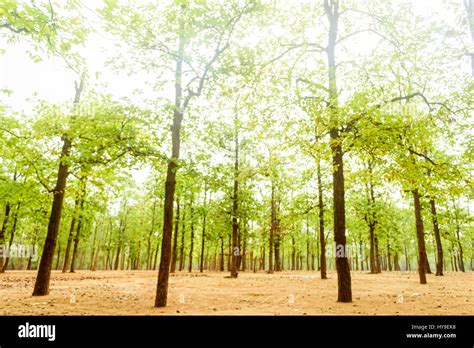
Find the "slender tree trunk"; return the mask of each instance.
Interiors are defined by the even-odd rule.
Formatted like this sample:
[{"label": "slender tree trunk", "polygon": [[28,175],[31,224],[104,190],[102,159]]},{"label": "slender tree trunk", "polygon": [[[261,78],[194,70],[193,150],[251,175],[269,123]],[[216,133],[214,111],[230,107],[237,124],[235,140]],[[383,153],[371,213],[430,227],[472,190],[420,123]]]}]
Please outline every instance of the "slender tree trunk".
[{"label": "slender tree trunk", "polygon": [[394,258],[394,270],[397,271],[401,271],[401,270],[399,262],[399,257],[398,253],[399,252],[395,253]]},{"label": "slender tree trunk", "polygon": [[9,202],[7,202],[5,208],[5,212],[1,230],[0,231],[0,248],[2,248],[4,252],[1,253],[0,258],[0,269],[3,269],[4,261],[4,255],[3,255],[7,250],[7,248],[5,244],[5,236],[7,228],[9,218],[10,214],[11,206]]},{"label": "slender tree trunk", "polygon": [[318,196],[319,220],[319,234],[320,256],[320,263],[319,261],[320,273],[321,279],[327,279],[326,251],[325,229],[324,214],[324,205],[323,196],[322,179],[320,159],[318,159],[317,168],[317,174]]},{"label": "slender tree trunk", "polygon": [[238,180],[239,168],[239,138],[238,133],[237,114],[236,110],[234,121],[235,133],[234,142],[235,140],[234,167],[234,182],[232,202],[233,203],[232,208],[232,254],[231,271],[230,278],[238,278],[238,264],[241,253],[239,242],[239,233],[238,204],[239,184]]},{"label": "slender tree trunk", "polygon": [[185,203],[183,203],[183,212],[182,223],[181,240],[180,247],[179,266],[179,271],[182,271],[184,268],[184,257],[185,237],[185,211],[186,213],[185,207]]},{"label": "slender tree trunk", "polygon": [[424,229],[421,212],[421,208],[420,197],[418,189],[415,189],[411,192],[413,193],[415,214],[416,224],[416,229],[418,248],[418,269],[420,281],[420,284],[427,284],[426,277],[426,273],[425,269],[426,265],[426,253],[424,235]]},{"label": "slender tree trunk", "polygon": [[220,254],[220,267],[219,269],[222,273],[225,270],[224,265],[225,262],[224,257],[224,239],[222,235],[220,238],[221,243]]},{"label": "slender tree trunk", "polygon": [[[11,250],[16,230],[18,218],[18,214],[21,204],[22,203],[18,202],[15,211],[13,215],[13,222],[11,230],[10,240],[9,241],[8,247],[9,253]],[[8,253],[5,259],[5,262],[1,268],[0,269],[0,273],[4,273],[7,269],[9,264],[10,257]],[[3,259],[3,256],[1,256],[0,259]],[[3,225],[2,228],[3,230]],[[1,246],[1,241],[0,244]]]},{"label": "slender tree trunk", "polygon": [[193,197],[191,197],[190,206],[190,245],[189,258],[188,271],[192,273],[193,263],[193,259],[194,239],[194,223],[193,204]]},{"label": "slender tree trunk", "polygon": [[177,254],[178,246],[177,246],[179,230],[180,210],[180,203],[178,198],[177,203],[176,215],[175,226],[175,230],[173,238],[173,245],[171,263],[170,269],[170,273],[174,273],[176,270]]},{"label": "slender tree trunk", "polygon": [[152,217],[151,226],[148,234],[147,245],[147,252],[146,265],[146,269],[149,270],[151,266],[151,241],[153,234],[155,230],[155,215],[157,202],[157,198],[156,196],[153,202],[152,213]]},{"label": "slender tree trunk", "polygon": [[[48,225],[48,229],[38,270],[33,292],[33,296],[43,296],[49,294],[49,288],[50,278],[55,249],[57,241],[66,186],[67,178],[69,171],[69,164],[67,160],[69,156],[72,146],[71,138],[65,133],[62,138],[63,144],[59,161],[59,165],[56,184],[53,190],[53,201]],[[83,85],[82,79],[79,85],[76,84],[75,92],[74,105],[79,103]]]},{"label": "slender tree trunk", "polygon": [[432,218],[433,228],[435,238],[437,254],[436,267],[436,276],[443,276],[443,251],[442,247],[441,236],[439,228],[437,213],[436,208],[436,204],[434,198],[431,198],[430,201],[431,214]]},{"label": "slender tree trunk", "polygon": [[206,233],[206,219],[207,215],[206,206],[206,201],[207,189],[205,184],[204,187],[204,200],[203,205],[204,209],[203,218],[202,234],[201,249],[200,268],[200,270],[202,274],[204,267],[205,245]]},{"label": "slender tree trunk", "polygon": [[70,273],[74,273],[75,271],[75,262],[77,255],[79,242],[80,240],[80,235],[82,227],[83,221],[83,217],[82,215],[86,193],[85,181],[81,185],[83,189],[82,192],[81,202],[80,203],[78,215],[78,224],[74,240],[74,246],[73,251],[70,268]]},{"label": "slender tree trunk", "polygon": [[275,193],[275,189],[273,181],[272,180],[271,199],[271,223],[270,227],[269,248],[269,268],[268,273],[272,274],[274,271],[273,255],[274,249],[274,239],[276,223],[276,214]]},{"label": "slender tree trunk", "polygon": [[71,221],[68,239],[67,242],[65,253],[63,264],[62,273],[66,273],[69,264],[70,250],[73,240],[75,228],[76,220],[76,216],[79,210],[80,200],[80,195],[79,193],[75,201],[75,205]]},{"label": "slender tree trunk", "polygon": [[[278,217],[276,217],[275,226],[276,237],[275,240],[275,271],[280,272],[281,270],[281,263],[282,263],[280,255],[281,248],[282,238],[280,231],[280,221]],[[278,206],[277,210],[278,212],[279,208]]]},{"label": "slender tree trunk", "polygon": [[[332,125],[330,132],[330,146],[332,154],[333,176],[334,232],[334,238],[336,247],[346,251],[345,220],[345,190],[343,162],[343,153],[340,126],[338,104],[338,94],[336,80],[336,73],[335,50],[338,30],[339,8],[339,0],[324,0],[324,8],[329,22],[328,41],[326,49],[328,65],[328,81],[330,121]],[[345,251],[341,257],[336,257],[336,266],[338,282],[338,302],[352,302],[351,277],[349,263]]]}]

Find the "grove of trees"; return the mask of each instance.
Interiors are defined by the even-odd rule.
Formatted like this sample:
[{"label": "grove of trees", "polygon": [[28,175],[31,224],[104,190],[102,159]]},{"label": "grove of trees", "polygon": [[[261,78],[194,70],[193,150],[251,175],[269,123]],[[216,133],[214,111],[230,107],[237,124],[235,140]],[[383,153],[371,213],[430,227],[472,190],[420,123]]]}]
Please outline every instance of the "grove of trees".
[{"label": "grove of trees", "polygon": [[[102,1],[58,0],[52,1],[0,0],[0,54],[27,55],[39,75],[42,62],[51,61],[64,72],[70,99],[57,102],[38,96],[15,103],[15,91],[3,80],[0,89],[0,223],[0,272],[25,269],[38,271],[32,295],[48,295],[52,270],[71,272],[78,270],[158,270],[155,307],[166,307],[170,272],[223,272],[231,283],[242,272],[279,272],[284,270],[320,272],[321,279],[327,279],[329,270],[336,270],[338,282],[337,302],[352,302],[352,271],[380,272],[417,271],[421,285],[427,283],[426,273],[465,272],[473,270],[472,181],[471,172],[474,75],[474,1],[348,0],[293,1],[275,0],[106,0]],[[9,257],[17,245],[32,247],[27,257]],[[22,67],[1,66],[1,72]],[[115,87],[120,84],[126,93],[117,93]]]}]

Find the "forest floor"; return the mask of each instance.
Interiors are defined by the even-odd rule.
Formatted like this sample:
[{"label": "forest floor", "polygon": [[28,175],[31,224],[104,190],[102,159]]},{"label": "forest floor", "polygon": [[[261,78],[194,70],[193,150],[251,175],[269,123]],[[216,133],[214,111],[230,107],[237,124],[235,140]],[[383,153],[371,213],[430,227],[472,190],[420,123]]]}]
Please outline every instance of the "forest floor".
[{"label": "forest floor", "polygon": [[417,272],[384,272],[375,276],[364,272],[352,272],[353,303],[337,303],[337,278],[335,272],[329,272],[327,280],[320,280],[318,272],[298,271],[286,271],[273,274],[246,272],[239,273],[238,279],[225,278],[229,273],[196,273],[178,272],[170,277],[168,300],[168,308],[154,308],[157,275],[157,271],[78,271],[73,274],[54,271],[51,278],[50,295],[42,297],[31,297],[36,271],[11,271],[0,275],[0,315],[474,315],[474,273],[447,273],[442,277],[428,276],[428,285],[419,285]]}]

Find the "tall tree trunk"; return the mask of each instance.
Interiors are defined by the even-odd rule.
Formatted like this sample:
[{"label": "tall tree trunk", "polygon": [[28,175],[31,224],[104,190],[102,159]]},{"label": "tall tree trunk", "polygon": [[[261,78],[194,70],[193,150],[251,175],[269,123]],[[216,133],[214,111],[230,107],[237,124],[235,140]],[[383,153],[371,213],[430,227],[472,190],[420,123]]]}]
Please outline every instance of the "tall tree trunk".
[{"label": "tall tree trunk", "polygon": [[[59,165],[56,184],[53,190],[53,201],[48,225],[48,229],[38,270],[33,292],[33,296],[43,296],[49,294],[49,286],[53,260],[59,231],[67,179],[69,172],[69,166],[68,159],[72,146],[71,138],[66,133],[62,137],[63,143],[59,160]],[[75,86],[75,91],[74,106],[79,103],[84,83],[82,79],[80,84]]]},{"label": "tall tree trunk", "polygon": [[188,271],[192,273],[193,263],[193,259],[194,239],[194,223],[193,204],[193,198],[191,195],[190,208],[190,245],[189,258]]},{"label": "tall tree trunk", "polygon": [[8,251],[6,246],[5,243],[5,236],[7,228],[9,218],[11,209],[11,206],[9,202],[7,202],[5,208],[5,212],[1,230],[0,231],[0,251],[4,251],[0,254],[0,269],[2,269],[4,264],[4,254]]},{"label": "tall tree trunk", "polygon": [[277,218],[276,227],[276,232],[277,230],[275,241],[275,271],[280,272],[281,270],[281,266],[280,249],[281,239],[281,235],[279,232],[278,220]]},{"label": "tall tree trunk", "polygon": [[184,201],[183,206],[183,213],[182,222],[181,241],[180,246],[179,265],[179,271],[182,271],[184,268],[184,257],[185,237],[185,214],[186,210],[185,211],[186,206]]},{"label": "tall tree trunk", "polygon": [[291,271],[296,270],[296,249],[294,236],[293,235],[291,240],[292,244],[292,248],[291,261]]},{"label": "tall tree trunk", "polygon": [[207,188],[205,184],[204,187],[204,200],[203,205],[204,209],[203,218],[202,233],[201,250],[200,267],[200,271],[202,274],[204,267],[205,248],[206,230],[206,219],[207,215],[206,206],[206,202]]},{"label": "tall tree trunk", "polygon": [[[10,253],[14,238],[16,230],[18,218],[18,213],[21,206],[21,205],[20,201],[16,206],[15,212],[13,214],[13,222],[11,230],[10,238],[8,246],[8,250],[9,252],[6,257],[5,259],[5,263],[3,265],[0,269],[0,273],[4,273],[7,269],[9,262],[10,258],[9,253]],[[0,258],[1,259],[4,257],[2,256]],[[1,247],[1,243],[0,241],[0,245]],[[2,228],[3,230],[3,225]]]},{"label": "tall tree trunk", "polygon": [[177,244],[178,240],[179,229],[180,211],[180,203],[178,198],[177,201],[176,217],[175,224],[175,230],[173,238],[173,245],[171,263],[170,269],[170,273],[174,273],[176,270],[177,254],[178,248]]},{"label": "tall tree trunk", "polygon": [[232,208],[232,254],[231,271],[230,278],[238,278],[238,264],[241,253],[239,242],[239,235],[238,202],[239,184],[238,180],[239,168],[239,140],[237,116],[237,111],[235,111],[234,123],[235,131],[234,142],[235,140],[234,165],[234,182],[232,202],[233,203]]},{"label": "tall tree trunk", "polygon": [[68,239],[67,242],[66,246],[64,259],[63,264],[62,273],[66,273],[69,264],[70,250],[73,240],[75,228],[76,220],[76,216],[79,210],[80,200],[80,195],[78,192],[75,202],[75,206],[74,208],[70,226]]},{"label": "tall tree trunk", "polygon": [[156,196],[153,202],[152,213],[152,217],[151,226],[148,234],[147,245],[147,246],[146,269],[149,270],[151,266],[151,244],[152,236],[155,230],[155,215],[157,202],[157,198]]},{"label": "tall tree trunk", "polygon": [[420,197],[418,189],[414,189],[412,192],[414,201],[415,216],[416,222],[416,231],[418,247],[418,271],[420,280],[420,284],[427,284],[426,277],[426,273],[425,269],[426,265],[426,253],[424,235],[424,229],[422,217],[421,212],[422,206],[421,208]]},{"label": "tall tree trunk", "polygon": [[[391,271],[392,271],[391,256],[390,246],[390,242],[389,239],[387,241],[387,258],[388,270]],[[388,238],[388,236],[386,237]]]},{"label": "tall tree trunk", "polygon": [[430,201],[431,214],[432,218],[433,228],[435,238],[437,254],[436,267],[436,276],[443,276],[443,251],[442,247],[441,236],[439,228],[437,213],[436,208],[436,204],[434,198],[431,198]]},{"label": "tall tree trunk", "polygon": [[274,239],[276,224],[276,214],[275,193],[275,189],[273,181],[272,180],[271,197],[271,222],[270,226],[269,247],[269,268],[268,273],[272,274],[274,271],[273,255],[274,249]]},{"label": "tall tree trunk", "polygon": [[222,273],[225,270],[224,266],[225,262],[224,257],[224,240],[223,236],[220,236],[221,245],[220,252],[220,265],[219,269]]},{"label": "tall tree trunk", "polygon": [[327,279],[326,249],[325,229],[324,214],[324,207],[323,194],[322,181],[321,166],[320,159],[318,159],[317,168],[317,177],[318,193],[319,225],[319,234],[320,256],[320,260],[319,264],[320,272],[321,279]]},{"label": "tall tree trunk", "polygon": [[77,256],[78,248],[83,221],[83,211],[84,203],[86,195],[86,184],[85,179],[81,178],[81,197],[79,209],[78,214],[78,224],[74,240],[74,246],[73,251],[70,268],[70,273],[74,273],[75,271],[75,261]]},{"label": "tall tree trunk", "polygon": [[328,65],[328,81],[330,121],[331,125],[330,134],[330,146],[332,154],[333,176],[334,229],[334,238],[336,246],[344,251],[343,255],[335,258],[338,282],[338,302],[352,302],[351,276],[348,259],[346,254],[345,217],[345,189],[343,163],[343,154],[338,105],[338,94],[336,80],[336,73],[335,50],[338,30],[339,10],[339,0],[324,0],[324,8],[329,22],[328,41],[326,49]]},{"label": "tall tree trunk", "polygon": [[78,247],[80,239],[80,235],[82,227],[83,221],[83,217],[81,216],[83,207],[83,203],[84,201],[82,199],[80,210],[78,221],[78,224],[74,240],[74,245],[72,257],[70,267],[70,273],[74,273],[75,271],[75,263],[78,251]]}]

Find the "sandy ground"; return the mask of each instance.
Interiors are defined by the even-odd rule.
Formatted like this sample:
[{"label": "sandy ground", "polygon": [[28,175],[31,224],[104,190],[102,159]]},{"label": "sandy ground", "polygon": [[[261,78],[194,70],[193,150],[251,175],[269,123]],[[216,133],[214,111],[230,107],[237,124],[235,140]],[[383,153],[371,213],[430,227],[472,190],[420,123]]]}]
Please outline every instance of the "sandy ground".
[{"label": "sandy ground", "polygon": [[0,275],[0,315],[339,315],[474,315],[474,273],[448,273],[443,277],[428,276],[428,285],[419,285],[417,272],[394,272],[372,275],[365,272],[352,272],[353,303],[336,303],[337,285],[336,274],[329,271],[329,280],[321,280],[318,273],[301,271],[297,272],[284,272],[273,274],[241,272],[238,279],[225,278],[229,273],[178,273],[171,276],[167,308],[154,308],[157,273],[153,271],[79,271],[74,274],[53,272],[49,296],[31,297],[36,271],[11,271]]}]

